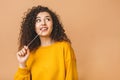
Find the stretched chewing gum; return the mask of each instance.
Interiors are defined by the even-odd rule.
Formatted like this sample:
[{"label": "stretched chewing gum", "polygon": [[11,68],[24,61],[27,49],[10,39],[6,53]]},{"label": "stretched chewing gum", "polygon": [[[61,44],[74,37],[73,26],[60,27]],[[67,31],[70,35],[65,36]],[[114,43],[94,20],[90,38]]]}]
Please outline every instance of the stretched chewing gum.
[{"label": "stretched chewing gum", "polygon": [[32,43],[39,35],[40,34],[43,32],[41,31],[42,32],[38,32],[40,33],[36,35],[28,44],[27,47],[29,47]]}]

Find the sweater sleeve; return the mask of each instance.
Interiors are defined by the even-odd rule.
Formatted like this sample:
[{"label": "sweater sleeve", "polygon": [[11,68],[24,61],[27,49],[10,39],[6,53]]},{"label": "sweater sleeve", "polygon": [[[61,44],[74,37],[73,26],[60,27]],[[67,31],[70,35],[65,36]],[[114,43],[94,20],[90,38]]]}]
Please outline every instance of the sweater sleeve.
[{"label": "sweater sleeve", "polygon": [[23,68],[18,68],[18,70],[15,75],[14,80],[30,80],[30,72],[27,68],[21,69]]},{"label": "sweater sleeve", "polygon": [[30,80],[31,76],[30,72],[30,68],[32,64],[33,60],[33,53],[31,52],[29,57],[26,63],[27,67],[23,69],[24,68],[18,68],[18,69],[14,77],[14,80]]},{"label": "sweater sleeve", "polygon": [[65,46],[65,65],[66,75],[65,80],[78,80],[78,76],[76,63],[76,59],[73,49],[69,43],[68,42]]}]

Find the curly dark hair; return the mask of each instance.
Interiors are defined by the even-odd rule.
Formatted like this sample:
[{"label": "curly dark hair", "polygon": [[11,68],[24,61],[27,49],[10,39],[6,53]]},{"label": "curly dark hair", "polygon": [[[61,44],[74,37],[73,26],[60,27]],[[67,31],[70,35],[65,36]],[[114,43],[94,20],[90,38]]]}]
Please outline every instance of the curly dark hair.
[{"label": "curly dark hair", "polygon": [[[22,24],[21,22],[21,27],[19,37],[19,49],[18,47],[19,51],[23,46],[28,44],[37,34],[35,31],[35,23],[37,14],[41,12],[48,12],[52,18],[53,22],[53,29],[51,35],[50,34],[51,39],[55,41],[55,42],[58,41],[66,41],[70,43],[71,43],[66,34],[64,29],[63,28],[62,22],[61,24],[58,18],[58,14],[57,16],[56,13],[52,11],[47,7],[46,7],[39,5],[37,6],[35,6],[30,9],[28,9],[28,11],[26,13],[24,18],[23,19]],[[38,37],[34,40],[34,44],[31,44],[29,47],[30,51],[37,49],[41,44],[41,42],[39,37]]]}]

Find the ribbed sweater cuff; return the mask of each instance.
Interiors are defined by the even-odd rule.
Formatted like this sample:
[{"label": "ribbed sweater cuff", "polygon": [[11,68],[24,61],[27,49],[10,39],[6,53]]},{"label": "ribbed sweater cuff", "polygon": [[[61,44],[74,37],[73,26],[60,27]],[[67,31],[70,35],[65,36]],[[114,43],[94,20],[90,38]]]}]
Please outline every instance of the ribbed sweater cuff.
[{"label": "ribbed sweater cuff", "polygon": [[28,68],[18,68],[18,70],[21,74],[25,75],[29,73],[29,72]]}]

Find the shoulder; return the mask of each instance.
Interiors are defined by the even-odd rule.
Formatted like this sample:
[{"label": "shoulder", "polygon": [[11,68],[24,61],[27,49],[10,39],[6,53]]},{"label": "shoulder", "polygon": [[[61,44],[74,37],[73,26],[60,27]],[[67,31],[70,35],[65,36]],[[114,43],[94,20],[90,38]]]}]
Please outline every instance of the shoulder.
[{"label": "shoulder", "polygon": [[64,47],[71,47],[71,44],[69,42],[65,41],[60,41],[62,42],[58,42],[58,45],[60,45]]},{"label": "shoulder", "polygon": [[60,41],[62,42],[58,42],[57,46],[59,47],[57,48],[60,48],[66,52],[67,51],[72,51],[70,50],[74,51],[73,50],[71,43],[64,41]]},{"label": "shoulder", "polygon": [[74,54],[74,49],[72,47],[71,43],[63,41],[64,42],[61,42],[62,47],[63,45],[64,54],[66,61],[69,60],[75,60],[76,62],[75,52]]}]

